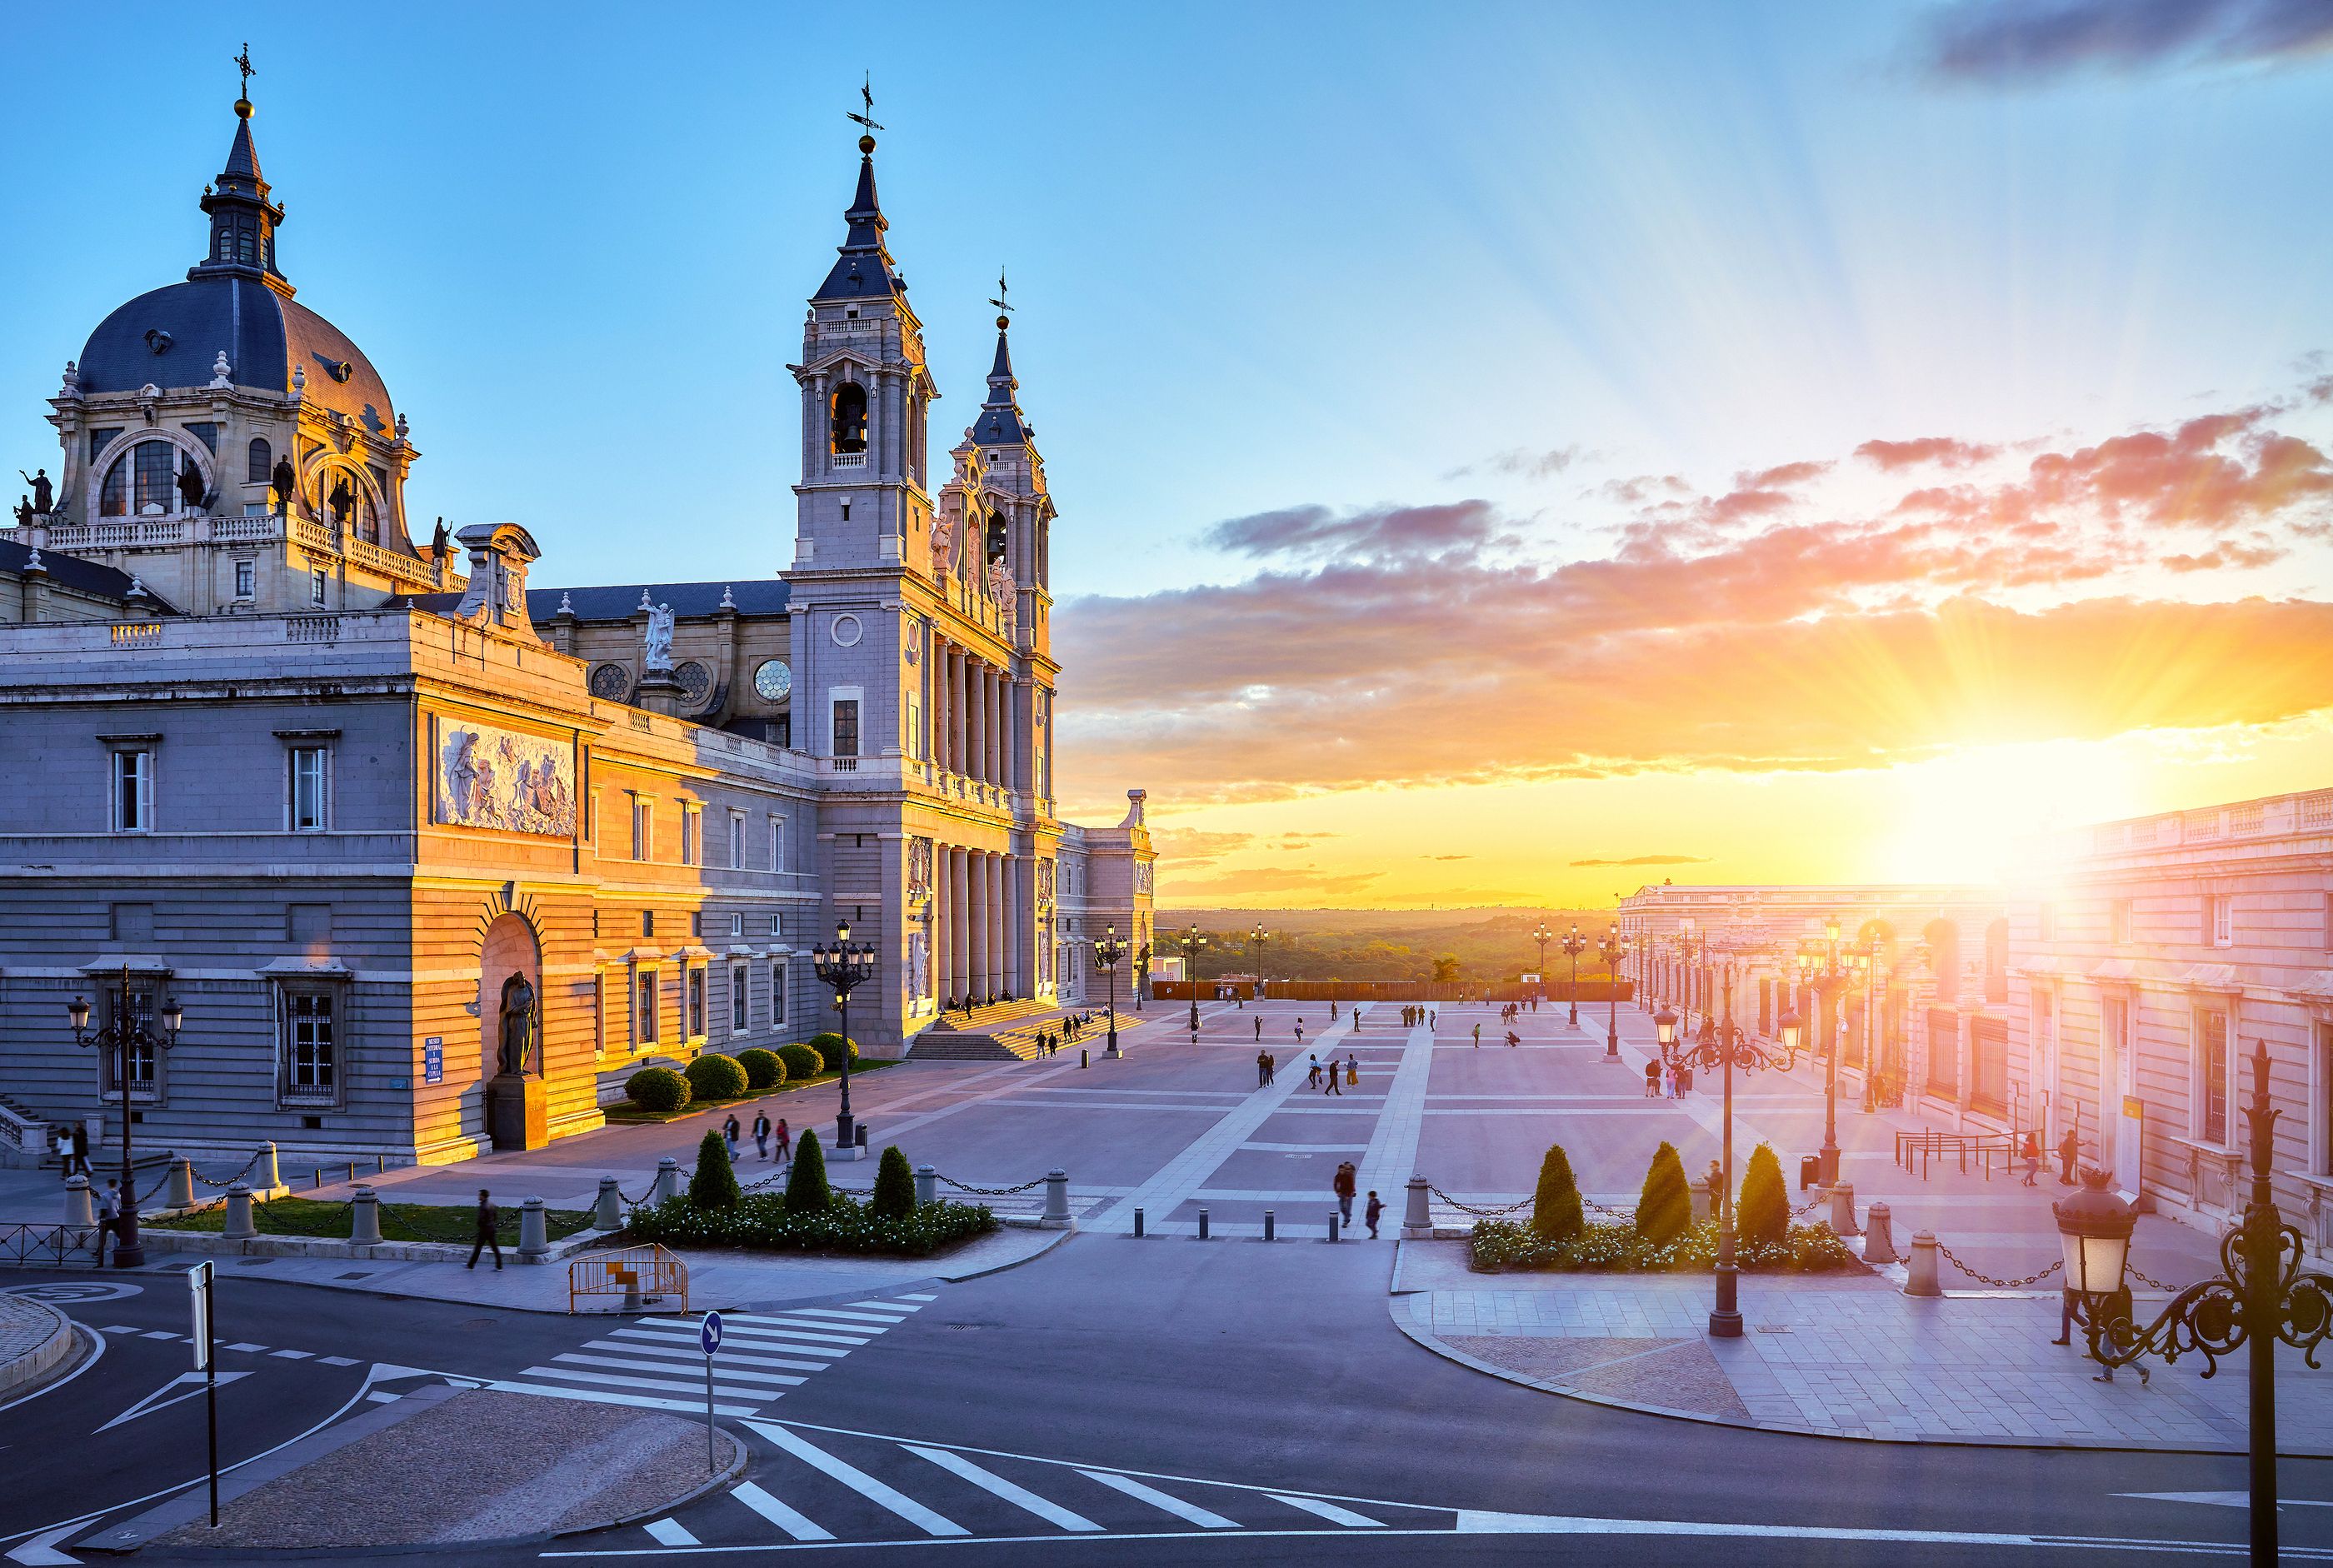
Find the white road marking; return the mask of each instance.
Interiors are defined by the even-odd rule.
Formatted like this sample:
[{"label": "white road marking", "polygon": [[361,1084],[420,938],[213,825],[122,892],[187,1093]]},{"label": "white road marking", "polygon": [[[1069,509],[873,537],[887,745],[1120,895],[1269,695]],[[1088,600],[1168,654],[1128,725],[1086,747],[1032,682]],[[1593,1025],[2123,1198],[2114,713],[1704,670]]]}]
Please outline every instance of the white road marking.
[{"label": "white road marking", "polygon": [[769,1422],[750,1419],[746,1424],[767,1439],[934,1536],[963,1536],[970,1534],[966,1529],[843,1461],[830,1455],[784,1428]]},{"label": "white road marking", "polygon": [[80,1526],[76,1524],[43,1532],[8,1553],[8,1560],[33,1568],[50,1568],[58,1564],[76,1564],[82,1561],[57,1550],[57,1544],[66,1536],[74,1534]]},{"label": "white road marking", "polygon": [[403,1396],[384,1390],[373,1390],[367,1393],[365,1397],[368,1401],[380,1403],[395,1402]]},{"label": "white road marking", "polygon": [[645,1527],[651,1537],[666,1546],[685,1546],[699,1544],[698,1538],[671,1518],[665,1518],[649,1523]]},{"label": "white road marking", "polygon": [[[644,1363],[636,1360],[563,1352],[552,1357],[554,1361],[637,1371],[676,1372],[682,1369],[653,1363]],[[766,1383],[785,1387],[800,1386],[807,1380],[803,1378],[766,1371],[750,1371],[725,1365],[716,1359],[715,1377],[743,1383]],[[558,1369],[543,1369],[553,1372]]]},{"label": "white road marking", "polygon": [[266,1346],[246,1342],[227,1344],[224,1349],[242,1352],[263,1352],[268,1350]]},{"label": "white road marking", "polygon": [[[700,1380],[683,1379],[655,1379],[582,1371],[556,1367],[536,1366],[526,1369],[523,1376],[560,1378],[596,1386],[617,1388],[636,1388],[701,1395],[704,1385]],[[714,1390],[716,1396],[766,1400],[776,1396],[767,1390],[716,1384]],[[701,1397],[699,1403],[690,1408],[702,1409]]]},{"label": "white road marking", "polygon": [[355,1359],[335,1356],[319,1358],[320,1364],[337,1367],[341,1367],[360,1364]]},{"label": "white road marking", "polygon": [[[582,1348],[618,1352],[631,1356],[648,1356],[701,1362],[701,1348],[660,1344],[643,1344],[624,1341],[602,1340],[590,1342]],[[715,1355],[716,1369],[735,1366],[777,1369],[792,1371],[811,1372],[827,1370],[826,1362],[798,1361],[724,1349]]]},{"label": "white road marking", "polygon": [[850,1346],[860,1346],[871,1342],[872,1333],[847,1333],[840,1331],[843,1325],[813,1320],[809,1322],[741,1314],[724,1316],[725,1328],[731,1332],[750,1334],[778,1335]]},{"label": "white road marking", "polygon": [[936,1294],[928,1293],[906,1293],[899,1299],[905,1301],[913,1301],[920,1303],[928,1303],[937,1299]]},{"label": "white road marking", "polygon": [[269,1353],[274,1357],[277,1358],[299,1360],[311,1359],[313,1353],[303,1351],[288,1349],[279,1349]]},{"label": "white road marking", "polygon": [[1240,1529],[1238,1523],[1123,1476],[1110,1472],[1080,1468],[1079,1474],[1204,1528],[1212,1529]]},{"label": "white road marking", "polygon": [[[801,1343],[758,1335],[750,1339],[740,1337],[732,1340],[726,1336],[742,1332],[725,1329],[725,1345],[743,1351],[767,1351],[788,1354],[838,1359],[851,1352],[850,1347]],[[702,1354],[699,1337],[694,1331],[685,1334],[652,1331],[626,1329],[615,1331],[613,1338],[687,1346],[691,1354]]]},{"label": "white road marking", "polygon": [[835,1320],[835,1326],[864,1332],[864,1324],[876,1323],[888,1327],[902,1320],[898,1316],[869,1312],[816,1308],[788,1309],[794,1319],[811,1318],[823,1320]]},{"label": "white road marking", "polygon": [[[702,1417],[706,1408],[701,1397],[694,1402],[598,1390],[536,1384],[515,1380],[497,1380],[485,1385],[492,1390],[677,1412]],[[754,1415],[760,1406],[715,1404],[715,1414],[741,1417]]]},{"label": "white road marking", "polygon": [[822,1541],[834,1539],[832,1534],[749,1480],[737,1486],[731,1494],[737,1500],[791,1535],[795,1541]]},{"label": "white road marking", "polygon": [[1103,1527],[1084,1516],[1055,1504],[987,1470],[962,1456],[947,1450],[905,1445],[912,1452],[986,1491],[1062,1529],[1076,1532],[1099,1532]]},{"label": "white road marking", "polygon": [[180,1341],[184,1336],[167,1331],[145,1331],[142,1337],[158,1340],[171,1341]]},{"label": "white road marking", "polygon": [[1384,1528],[1384,1523],[1318,1499],[1292,1495],[1273,1493],[1269,1495],[1273,1500],[1347,1527]]},{"label": "white road marking", "polygon": [[[900,1313],[910,1313],[921,1310],[921,1304],[937,1298],[930,1295],[916,1295],[898,1298],[893,1301],[865,1301],[848,1303],[853,1306]],[[917,1304],[904,1304],[910,1302]]]},{"label": "white road marking", "polygon": [[[2112,1494],[2117,1497],[2247,1508],[2251,1505],[2250,1494],[2243,1491],[2196,1491],[2129,1494]],[[2333,1501],[2305,1499],[2279,1496],[2279,1506],[2310,1506],[2333,1507]]]}]

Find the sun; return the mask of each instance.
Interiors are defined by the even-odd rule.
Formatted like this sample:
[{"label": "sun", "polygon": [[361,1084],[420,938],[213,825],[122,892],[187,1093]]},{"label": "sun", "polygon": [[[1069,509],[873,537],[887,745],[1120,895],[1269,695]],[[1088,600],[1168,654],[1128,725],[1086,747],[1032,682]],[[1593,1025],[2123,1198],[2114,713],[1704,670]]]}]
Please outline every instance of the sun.
[{"label": "sun", "polygon": [[2001,881],[2016,879],[2038,852],[2037,840],[2076,825],[2136,813],[2145,808],[2136,802],[2133,762],[2124,748],[2111,742],[2060,740],[1959,748],[1944,756],[1892,768],[1886,776],[1894,802],[1896,831],[1879,846],[1876,872],[1887,880],[1954,883]]}]

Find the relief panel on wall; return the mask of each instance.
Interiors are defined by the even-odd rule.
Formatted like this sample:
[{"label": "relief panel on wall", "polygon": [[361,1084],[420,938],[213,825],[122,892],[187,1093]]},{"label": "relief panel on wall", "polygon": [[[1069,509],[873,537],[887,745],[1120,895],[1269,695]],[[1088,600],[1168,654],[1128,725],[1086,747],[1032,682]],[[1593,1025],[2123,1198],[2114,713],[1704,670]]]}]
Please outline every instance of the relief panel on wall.
[{"label": "relief panel on wall", "polygon": [[433,822],[557,837],[572,837],[576,823],[573,754],[571,743],[465,720],[433,717]]}]

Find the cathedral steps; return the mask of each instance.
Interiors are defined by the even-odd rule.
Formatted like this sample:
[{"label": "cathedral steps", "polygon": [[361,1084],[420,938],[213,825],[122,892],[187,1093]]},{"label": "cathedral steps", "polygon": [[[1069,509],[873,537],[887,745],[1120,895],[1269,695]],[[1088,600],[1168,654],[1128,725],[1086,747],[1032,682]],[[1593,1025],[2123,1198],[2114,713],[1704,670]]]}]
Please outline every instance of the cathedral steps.
[{"label": "cathedral steps", "polygon": [[927,1029],[916,1036],[910,1053],[911,1060],[1021,1061],[1033,1060],[1039,1053],[1033,1039],[1016,1034],[1002,1036],[983,1031]]}]

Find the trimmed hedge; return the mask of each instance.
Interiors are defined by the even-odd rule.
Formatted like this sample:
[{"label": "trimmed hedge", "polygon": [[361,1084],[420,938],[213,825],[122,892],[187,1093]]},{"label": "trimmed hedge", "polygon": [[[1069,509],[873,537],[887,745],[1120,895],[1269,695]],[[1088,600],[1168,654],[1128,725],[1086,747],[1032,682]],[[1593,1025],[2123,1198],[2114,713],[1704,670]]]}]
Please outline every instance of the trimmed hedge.
[{"label": "trimmed hedge", "polygon": [[836,1073],[840,1071],[842,1053],[847,1044],[849,1056],[855,1062],[860,1053],[855,1042],[846,1042],[839,1033],[823,1032],[811,1037],[808,1045],[820,1055],[823,1072]]},{"label": "trimmed hedge", "polygon": [[796,1144],[792,1167],[783,1198],[783,1206],[790,1213],[813,1214],[830,1206],[835,1198],[827,1177],[822,1150],[815,1131],[805,1128]]},{"label": "trimmed hedge", "polygon": [[898,1218],[909,1215],[917,1206],[913,1174],[904,1153],[895,1145],[888,1145],[883,1150],[872,1190],[869,1207],[874,1214],[882,1218]]},{"label": "trimmed hedge", "polygon": [[795,1250],[921,1256],[998,1228],[996,1218],[987,1207],[944,1202],[917,1206],[903,1216],[879,1217],[869,1205],[839,1195],[823,1207],[800,1211],[774,1194],[756,1191],[728,1209],[707,1209],[681,1198],[633,1212],[629,1231],[638,1240],[677,1246],[734,1246],[760,1250]]},{"label": "trimmed hedge", "polygon": [[1531,1224],[1531,1232],[1543,1242],[1561,1242],[1578,1235],[1586,1225],[1581,1197],[1566,1153],[1561,1145],[1551,1145],[1545,1155],[1535,1194]]},{"label": "trimmed hedge", "polygon": [[687,1200],[697,1207],[710,1209],[734,1208],[742,1196],[724,1136],[718,1129],[708,1129],[700,1141],[696,1165],[687,1189]]},{"label": "trimmed hedge", "polygon": [[735,1058],[716,1053],[709,1053],[700,1055],[687,1064],[686,1074],[694,1099],[701,1101],[726,1100],[743,1097],[748,1091],[748,1079],[745,1070]]},{"label": "trimmed hedge", "polygon": [[1679,1156],[1672,1144],[1665,1140],[1659,1144],[1649,1165],[1633,1219],[1633,1230],[1644,1246],[1661,1248],[1684,1235],[1693,1223],[1692,1200]]},{"label": "trimmed hedge", "polygon": [[745,1073],[749,1089],[758,1091],[773,1089],[782,1085],[788,1077],[786,1066],[776,1053],[761,1047],[752,1047],[737,1053],[736,1060]]},{"label": "trimmed hedge", "polygon": [[806,1044],[794,1043],[780,1046],[775,1053],[788,1081],[805,1080],[819,1075],[823,1070],[822,1061],[818,1052]]},{"label": "trimmed hedge", "polygon": [[1752,1153],[1741,1188],[1737,1217],[1737,1242],[1779,1245],[1787,1235],[1791,1217],[1788,1191],[1778,1158],[1769,1145],[1762,1141]]},{"label": "trimmed hedge", "polygon": [[625,1093],[630,1101],[647,1111],[657,1112],[677,1111],[686,1106],[692,1097],[689,1080],[670,1068],[655,1067],[644,1069],[632,1074],[626,1082]]},{"label": "trimmed hedge", "polygon": [[[1565,1242],[1541,1242],[1525,1225],[1505,1220],[1483,1220],[1473,1227],[1470,1266],[1478,1273],[1505,1270],[1556,1272],[1704,1272],[1714,1269],[1719,1229],[1714,1221],[1697,1221],[1666,1242],[1653,1243],[1627,1223],[1591,1224]],[[1862,1268],[1843,1241],[1825,1226],[1791,1224],[1780,1242],[1754,1241],[1736,1233],[1736,1263],[1744,1272],[1814,1273]]]}]

